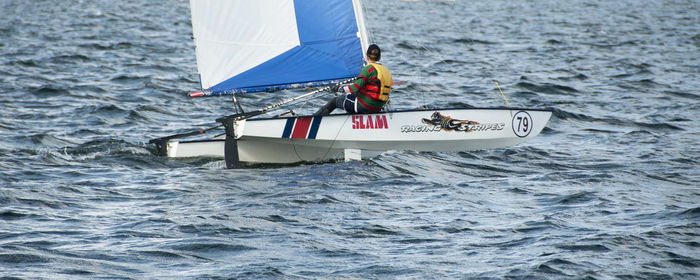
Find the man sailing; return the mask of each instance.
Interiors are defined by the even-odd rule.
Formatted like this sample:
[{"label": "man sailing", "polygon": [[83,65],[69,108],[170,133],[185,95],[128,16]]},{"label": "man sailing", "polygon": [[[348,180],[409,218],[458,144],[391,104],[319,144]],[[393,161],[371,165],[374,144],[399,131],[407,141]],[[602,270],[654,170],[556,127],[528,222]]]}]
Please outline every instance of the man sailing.
[{"label": "man sailing", "polygon": [[330,90],[342,93],[332,99],[314,114],[316,116],[323,116],[328,115],[336,108],[341,108],[350,114],[380,112],[388,101],[393,81],[390,71],[384,66],[378,63],[381,58],[381,52],[379,48],[375,43],[368,47],[366,54],[367,65],[363,67],[358,77],[352,84],[339,88],[337,85]]}]

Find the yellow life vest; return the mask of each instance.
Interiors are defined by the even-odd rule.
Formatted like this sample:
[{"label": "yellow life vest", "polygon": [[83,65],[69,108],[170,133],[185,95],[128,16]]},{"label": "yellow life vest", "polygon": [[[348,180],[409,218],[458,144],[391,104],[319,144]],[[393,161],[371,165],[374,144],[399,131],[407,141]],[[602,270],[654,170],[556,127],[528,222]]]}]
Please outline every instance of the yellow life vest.
[{"label": "yellow life vest", "polygon": [[380,80],[379,100],[384,101],[389,100],[389,97],[393,83],[393,80],[390,71],[384,66],[380,64],[376,63],[369,63],[376,69],[378,76],[376,77]]}]

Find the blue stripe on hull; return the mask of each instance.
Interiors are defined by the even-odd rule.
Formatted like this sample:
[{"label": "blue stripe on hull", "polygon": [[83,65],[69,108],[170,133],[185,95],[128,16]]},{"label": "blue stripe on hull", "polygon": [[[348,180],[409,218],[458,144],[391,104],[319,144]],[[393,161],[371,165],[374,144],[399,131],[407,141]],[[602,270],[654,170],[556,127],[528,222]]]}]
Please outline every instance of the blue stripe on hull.
[{"label": "blue stripe on hull", "polygon": [[307,139],[315,139],[319,128],[322,117],[318,116],[320,117],[314,117]]},{"label": "blue stripe on hull", "polygon": [[296,118],[288,118],[283,132],[282,138],[290,138],[291,134]]}]

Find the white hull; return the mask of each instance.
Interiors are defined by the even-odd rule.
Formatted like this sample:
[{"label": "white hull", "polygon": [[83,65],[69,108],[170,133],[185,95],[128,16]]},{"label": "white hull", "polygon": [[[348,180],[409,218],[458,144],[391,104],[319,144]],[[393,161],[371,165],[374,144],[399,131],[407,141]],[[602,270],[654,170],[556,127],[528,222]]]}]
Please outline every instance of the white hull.
[{"label": "white hull", "polygon": [[[242,120],[237,123],[237,140],[238,154],[240,162],[263,163],[286,163],[324,161],[343,158],[347,151],[360,150],[362,157],[369,157],[388,150],[398,150],[452,152],[499,148],[516,145],[538,135],[545,126],[551,115],[551,111],[547,110],[494,108],[496,109],[445,109],[385,112],[372,114],[352,115],[343,114],[320,117],[302,117],[255,119]],[[167,157],[224,157],[225,134],[210,140],[200,141],[170,141],[167,145]]]}]

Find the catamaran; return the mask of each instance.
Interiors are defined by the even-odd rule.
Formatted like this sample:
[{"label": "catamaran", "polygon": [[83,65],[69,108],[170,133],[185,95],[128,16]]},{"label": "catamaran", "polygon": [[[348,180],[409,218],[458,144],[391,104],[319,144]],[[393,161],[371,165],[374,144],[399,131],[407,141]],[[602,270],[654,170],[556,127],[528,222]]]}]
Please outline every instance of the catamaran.
[{"label": "catamaran", "polygon": [[[190,0],[195,52],[202,90],[190,93],[191,97],[231,95],[236,113],[216,119],[220,125],[208,129],[152,139],[161,155],[169,157],[224,157],[227,168],[236,168],[245,163],[278,163],[321,162],[337,159],[356,160],[373,156],[389,150],[452,152],[499,148],[516,145],[536,136],[543,130],[551,115],[552,110],[520,108],[451,108],[408,110],[390,110],[369,114],[334,114],[326,116],[312,116],[282,115],[265,117],[271,110],[327,90],[334,84],[349,82],[354,79],[363,65],[363,55],[368,45],[368,40],[361,0],[267,0],[263,1],[219,0]],[[257,110],[245,112],[235,97],[240,94],[312,87],[321,87],[313,91]],[[221,132],[210,139],[182,141],[178,139],[213,131]]]}]

